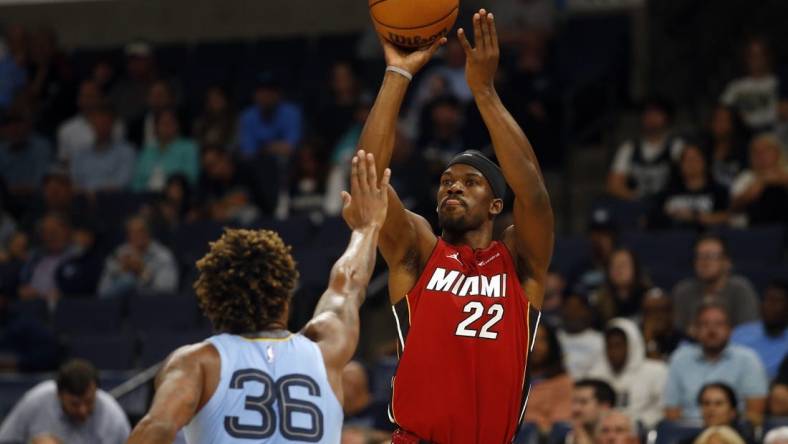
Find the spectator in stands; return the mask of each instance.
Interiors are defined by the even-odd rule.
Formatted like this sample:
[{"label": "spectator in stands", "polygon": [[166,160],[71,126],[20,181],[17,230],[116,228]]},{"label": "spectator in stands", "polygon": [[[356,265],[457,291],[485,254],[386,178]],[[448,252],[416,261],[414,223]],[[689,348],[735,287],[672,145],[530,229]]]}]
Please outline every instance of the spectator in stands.
[{"label": "spectator in stands", "polygon": [[753,225],[775,223],[788,223],[788,168],[783,162],[783,155],[779,140],[774,135],[764,134],[754,138],[750,145],[750,169],[744,171],[738,176],[731,187],[732,209],[746,214],[749,224]]},{"label": "spectator in stands", "polygon": [[144,115],[146,107],[146,100],[151,84],[158,78],[152,48],[145,42],[136,41],[125,45],[126,67],[125,76],[115,82],[109,94],[111,102],[119,117],[127,123]]},{"label": "spectator in stands", "polygon": [[[89,116],[95,111],[102,108],[103,94],[99,86],[95,81],[87,80],[81,84],[77,100],[78,113],[60,125],[57,132],[57,150],[59,160],[69,161],[79,151],[88,149],[94,145],[96,137]],[[122,121],[116,120],[111,130],[112,139],[119,141],[124,139],[125,127]]]},{"label": "spectator in stands", "polygon": [[268,190],[264,189],[259,177],[262,172],[235,158],[232,153],[217,146],[205,146],[202,153],[202,170],[198,190],[198,201],[209,218],[222,222],[234,222],[248,224],[261,215],[261,211],[265,214],[271,214],[274,209],[277,190]]},{"label": "spectator in stands", "polygon": [[0,176],[5,182],[10,193],[17,196],[29,196],[37,190],[52,160],[52,152],[50,144],[46,139],[32,131],[32,122],[28,112],[20,109],[8,112],[2,122],[0,128]]},{"label": "spectator in stands", "polygon": [[651,227],[661,229],[690,229],[701,230],[727,223],[729,216],[729,197],[728,190],[714,181],[708,166],[708,162],[703,151],[698,145],[690,144],[685,147],[680,157],[677,174],[673,176],[669,185],[656,199],[656,204],[654,214],[650,221]]},{"label": "spectator in stands", "polygon": [[595,432],[595,444],[638,444],[640,440],[637,427],[632,418],[626,413],[621,411],[613,410],[602,418]]},{"label": "spectator in stands", "polygon": [[195,121],[193,128],[193,134],[194,138],[201,147],[210,146],[217,146],[229,150],[235,144],[237,133],[237,118],[235,110],[232,108],[226,92],[222,87],[214,86],[208,89],[205,94],[204,105],[202,113]]},{"label": "spectator in stands", "polygon": [[459,40],[455,39],[449,39],[442,52],[443,64],[428,69],[421,78],[420,83],[413,100],[424,103],[423,98],[431,95],[431,90],[435,86],[432,79],[437,77],[443,79],[447,87],[446,93],[455,97],[463,104],[468,103],[474,98],[467,83],[465,77],[465,53]]},{"label": "spectator in stands", "polygon": [[245,158],[266,157],[272,157],[283,165],[298,145],[302,137],[302,114],[299,105],[282,100],[282,86],[272,73],[263,73],[258,76],[253,98],[255,102],[241,114],[239,125],[239,142],[240,154]]},{"label": "spectator in stands", "polygon": [[625,248],[619,248],[612,253],[608,261],[605,279],[605,283],[593,293],[590,298],[599,313],[601,322],[606,322],[615,317],[633,317],[638,315],[644,295],[652,286],[642,267],[632,251]]},{"label": "spectator in stands", "polygon": [[734,326],[758,319],[757,296],[751,283],[743,276],[731,274],[733,266],[725,241],[719,236],[709,234],[699,237],[695,244],[695,257],[694,261],[695,277],[684,279],[675,286],[673,293],[676,326],[683,331],[688,331],[692,325],[693,317],[699,307],[706,301],[712,301],[726,307],[728,318]]},{"label": "spectator in stands", "polygon": [[11,25],[6,28],[5,37],[8,49],[4,55],[0,55],[0,79],[4,79],[0,84],[0,113],[4,113],[12,104],[16,98],[23,90],[27,82],[26,68],[27,58],[27,33],[20,25]]},{"label": "spectator in stands", "polygon": [[185,176],[180,174],[176,174],[169,177],[163,193],[150,205],[144,206],[141,213],[149,222],[156,236],[161,239],[168,239],[182,223],[191,222],[198,219],[200,215],[196,207],[196,202],[192,188]]},{"label": "spectator in stands", "polygon": [[575,382],[572,397],[572,430],[567,437],[567,444],[592,444],[598,426],[602,418],[612,410],[615,404],[615,393],[612,387],[604,381],[591,379],[582,379]]},{"label": "spectator in stands", "polygon": [[558,328],[561,324],[561,307],[563,303],[563,299],[567,288],[567,280],[555,266],[551,265],[548,270],[545,286],[544,295],[541,311],[541,322],[542,322],[554,328]]},{"label": "spectator in stands", "polygon": [[[737,407],[738,407],[738,402],[735,391],[731,387],[724,383],[708,383],[703,386],[699,392],[697,398],[697,402],[700,409],[704,428],[727,426],[732,428],[742,439],[751,434],[742,427],[738,420],[739,418]],[[694,442],[700,434],[684,440],[679,444],[690,444]]]},{"label": "spectator in stands", "polygon": [[765,435],[764,440],[764,444],[788,444],[788,426],[783,426],[771,430]]},{"label": "spectator in stands", "polygon": [[617,151],[607,179],[607,192],[617,198],[630,201],[650,198],[662,192],[668,184],[673,165],[678,160],[683,148],[683,140],[670,134],[670,126],[673,114],[671,106],[661,100],[651,99],[645,103],[641,116],[641,133],[635,138],[622,144]]},{"label": "spectator in stands", "polygon": [[27,234],[21,231],[17,231],[11,236],[6,245],[0,260],[0,307],[12,300],[16,300],[18,293],[18,288],[22,269],[29,259],[29,242]]},{"label": "spectator in stands", "polygon": [[41,220],[39,226],[39,232],[41,243],[40,248],[33,252],[30,259],[22,270],[21,284],[18,291],[20,299],[27,299],[40,298],[46,300],[49,304],[54,305],[60,296],[56,278],[58,268],[75,254],[76,250],[72,240],[72,229],[70,221],[65,217],[57,213],[50,213]]},{"label": "spectator in stands", "polygon": [[[312,114],[312,125],[315,130],[325,140],[326,148],[333,148],[345,132],[353,125],[355,116],[361,97],[361,85],[352,62],[346,61],[337,61],[330,68],[330,73],[327,87],[323,96],[319,98],[319,102]],[[324,162],[332,152],[320,152],[318,157]]]},{"label": "spectator in stands", "polygon": [[534,345],[529,360],[529,372],[531,380],[531,388],[529,394],[528,408],[526,412],[525,421],[537,424],[539,430],[542,435],[548,435],[555,423],[571,421],[573,382],[563,364],[563,352],[554,329],[543,322],[539,327],[536,335]]},{"label": "spectator in stands", "polygon": [[78,190],[91,193],[95,192],[119,190],[127,188],[133,176],[136,160],[136,153],[133,147],[125,140],[114,137],[115,119],[114,111],[107,107],[102,107],[91,112],[89,118],[93,132],[95,136],[93,144],[84,149],[80,149],[71,156],[70,167],[72,179]]},{"label": "spectator in stands", "polygon": [[545,37],[551,36],[555,27],[556,17],[556,3],[548,0],[499,0],[495,5],[496,24],[502,43],[515,45],[521,42],[525,33],[537,33]]},{"label": "spectator in stands", "polygon": [[72,233],[74,253],[57,268],[55,277],[57,287],[62,297],[93,297],[96,293],[99,278],[101,274],[104,258],[97,242],[96,228],[92,222],[83,220],[76,222]]},{"label": "spectator in stands", "polygon": [[669,373],[665,392],[666,418],[670,420],[686,419],[691,420],[700,418],[700,412],[697,406],[696,400],[702,386],[708,381],[724,382],[735,389],[738,398],[745,401],[746,419],[757,425],[762,422],[767,391],[767,382],[765,370],[757,355],[750,349],[730,344],[731,324],[724,306],[713,304],[707,304],[700,307],[695,318],[698,344],[684,344],[671,356]]},{"label": "spectator in stands", "polygon": [[342,376],[342,383],[344,398],[343,407],[344,415],[344,425],[352,426],[381,431],[393,432],[394,428],[388,417],[387,400],[374,400],[370,391],[367,371],[363,365],[357,361],[350,361],[344,369]]},{"label": "spectator in stands", "polygon": [[666,361],[686,337],[675,327],[673,315],[674,311],[671,298],[660,289],[655,287],[646,293],[642,303],[641,314],[643,336],[646,346],[646,354],[648,358]]},{"label": "spectator in stands", "polygon": [[767,408],[767,412],[770,417],[784,418],[788,417],[788,383],[777,380],[772,386],[769,393]]},{"label": "spectator in stands", "polygon": [[730,82],[725,88],[720,97],[720,102],[737,110],[741,115],[745,123],[751,132],[757,132],[773,129],[777,119],[778,87],[778,79],[773,70],[771,52],[767,41],[760,37],[755,37],[746,42],[744,53],[745,75]]},{"label": "spectator in stands", "polygon": [[565,299],[562,309],[563,326],[557,334],[566,358],[565,364],[572,378],[576,380],[585,377],[595,363],[603,358],[604,340],[602,334],[593,329],[595,318],[595,313],[585,297],[578,295],[570,295]]},{"label": "spectator in stands", "polygon": [[26,231],[31,232],[35,231],[37,223],[48,213],[59,213],[74,221],[85,218],[89,219],[94,216],[92,207],[84,195],[76,195],[69,172],[61,166],[53,165],[48,170],[44,177],[42,185],[41,196],[26,205],[23,219],[19,223]]},{"label": "spectator in stands", "polygon": [[58,49],[57,36],[52,28],[38,28],[31,33],[30,44],[30,55],[28,67],[28,95],[35,107],[35,128],[51,140],[58,125],[74,112],[73,106],[76,90],[75,78],[73,71],[69,65],[69,58]]},{"label": "spectator in stands", "polygon": [[608,322],[605,334],[606,358],[597,362],[589,372],[589,377],[606,381],[615,389],[617,396],[616,406],[648,428],[653,428],[663,417],[663,395],[667,373],[667,366],[662,362],[646,358],[643,338],[634,322],[623,318],[616,318]]},{"label": "spectator in stands", "polygon": [[296,214],[308,215],[319,218],[323,214],[325,206],[327,172],[325,166],[319,161],[318,156],[319,149],[314,148],[319,144],[315,141],[303,144],[295,154],[295,160],[289,183],[289,194],[287,199],[280,199],[276,214],[280,219]]},{"label": "spectator in stands", "polygon": [[452,157],[464,149],[465,145],[461,131],[463,123],[462,118],[463,113],[461,104],[455,96],[446,95],[437,98],[426,104],[423,110],[418,141],[418,150],[426,161],[431,175],[438,178]]},{"label": "spectator in stands", "polygon": [[765,367],[770,380],[776,377],[781,360],[788,354],[788,280],[777,281],[772,282],[765,290],[760,307],[760,320],[741,325],[734,329],[731,339],[732,343],[753,349],[759,356]]},{"label": "spectator in stands", "polygon": [[146,146],[138,158],[132,186],[135,191],[162,191],[169,176],[178,173],[185,175],[191,184],[196,184],[199,169],[198,148],[192,140],[181,137],[180,132],[180,126],[175,110],[166,110],[157,114],[156,119],[157,135],[158,141],[154,144]]},{"label": "spectator in stands", "polygon": [[576,277],[576,281],[574,287],[575,291],[582,293],[589,293],[595,290],[604,284],[607,274],[607,267],[610,262],[610,258],[616,246],[617,240],[617,228],[609,212],[604,209],[597,209],[592,213],[588,228],[589,232],[587,237],[591,247],[591,260],[589,264],[585,264]]},{"label": "spectator in stands", "polygon": [[[517,98],[513,103],[512,114],[522,125],[540,161],[541,168],[553,170],[561,166],[563,159],[563,148],[560,135],[562,130],[561,111],[561,89],[556,81],[556,76],[552,71],[548,59],[548,42],[543,33],[536,31],[521,31],[518,57],[513,58],[515,65],[510,70],[508,82],[508,93]],[[531,0],[524,3],[542,2],[542,0]]]},{"label": "spectator in stands", "polygon": [[706,429],[694,442],[693,444],[746,444],[736,431],[727,426],[719,426]]},{"label": "spectator in stands", "polygon": [[103,95],[108,95],[116,79],[116,73],[114,65],[109,58],[101,58],[93,65],[89,80],[96,84]]},{"label": "spectator in stands", "polygon": [[147,92],[146,105],[144,113],[129,122],[129,138],[136,146],[143,147],[154,145],[158,142],[157,129],[156,125],[157,117],[161,112],[176,109],[176,97],[172,86],[167,80],[155,80],[150,86]]},{"label": "spectator in stands", "polygon": [[126,243],[120,245],[106,261],[99,285],[99,297],[116,297],[133,293],[140,294],[153,294],[174,293],[178,287],[178,272],[176,260],[170,250],[152,238],[148,222],[140,216],[136,216],[129,219],[126,223]]},{"label": "spectator in stands", "polygon": [[746,142],[743,133],[743,124],[737,113],[732,109],[723,105],[718,105],[713,112],[708,127],[705,143],[710,161],[710,168],[713,179],[726,188],[730,188],[738,174],[745,169],[747,165]]},{"label": "spectator in stands", "polygon": [[27,392],[8,415],[0,428],[0,442],[29,442],[32,438],[42,434],[51,434],[64,442],[76,444],[98,442],[109,444],[123,444],[130,433],[130,425],[125,413],[112,396],[98,388],[99,381],[98,372],[93,365],[84,360],[74,359],[66,363],[60,368],[55,381],[50,380],[40,383]]}]

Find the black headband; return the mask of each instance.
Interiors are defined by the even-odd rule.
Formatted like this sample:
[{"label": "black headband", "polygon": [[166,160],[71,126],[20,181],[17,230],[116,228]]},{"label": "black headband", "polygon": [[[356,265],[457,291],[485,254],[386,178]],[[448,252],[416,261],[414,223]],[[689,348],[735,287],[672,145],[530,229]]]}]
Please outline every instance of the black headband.
[{"label": "black headband", "polygon": [[457,164],[464,164],[469,165],[477,169],[485,178],[488,182],[496,198],[504,199],[506,193],[507,185],[501,169],[495,163],[478,151],[474,150],[467,150],[456,155],[448,164],[447,168]]}]

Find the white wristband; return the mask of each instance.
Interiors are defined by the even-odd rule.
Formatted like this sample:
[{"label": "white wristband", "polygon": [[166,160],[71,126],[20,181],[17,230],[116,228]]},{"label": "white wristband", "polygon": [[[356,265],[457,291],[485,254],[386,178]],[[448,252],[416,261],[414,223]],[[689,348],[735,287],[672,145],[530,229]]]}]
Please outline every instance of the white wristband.
[{"label": "white wristband", "polygon": [[399,74],[407,79],[412,82],[413,76],[411,73],[404,69],[394,66],[387,66],[385,71],[390,71]]}]

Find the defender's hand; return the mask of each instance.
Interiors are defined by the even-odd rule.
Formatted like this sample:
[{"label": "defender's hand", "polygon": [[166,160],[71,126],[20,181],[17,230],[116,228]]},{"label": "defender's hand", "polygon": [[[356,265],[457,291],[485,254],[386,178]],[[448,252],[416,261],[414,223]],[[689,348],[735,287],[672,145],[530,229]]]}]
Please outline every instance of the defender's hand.
[{"label": "defender's hand", "polygon": [[500,55],[498,38],[493,15],[482,9],[473,16],[474,40],[475,48],[471,46],[463,28],[458,29],[458,37],[466,53],[466,80],[471,91],[475,94],[486,89],[493,89],[495,76],[497,69]]},{"label": "defender's hand", "polygon": [[342,214],[344,219],[351,229],[359,229],[372,226],[380,228],[385,221],[388,204],[388,189],[391,172],[388,168],[384,171],[383,178],[378,181],[373,154],[361,150],[352,159],[351,182],[351,193],[341,192],[344,203]]},{"label": "defender's hand", "polygon": [[445,44],[447,40],[445,36],[438,39],[429,46],[415,50],[410,52],[400,48],[379,36],[384,53],[387,66],[394,66],[405,70],[414,75],[423,68],[436,52],[438,48]]}]

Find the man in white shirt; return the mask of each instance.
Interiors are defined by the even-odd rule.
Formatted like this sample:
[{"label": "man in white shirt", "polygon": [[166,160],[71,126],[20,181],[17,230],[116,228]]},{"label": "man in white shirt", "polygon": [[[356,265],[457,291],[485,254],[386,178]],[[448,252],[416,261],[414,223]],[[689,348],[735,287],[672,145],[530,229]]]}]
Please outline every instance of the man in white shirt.
[{"label": "man in white shirt", "polygon": [[651,99],[645,103],[641,117],[641,135],[622,144],[617,151],[607,179],[607,192],[613,196],[625,200],[636,200],[652,197],[661,192],[668,183],[673,165],[680,157],[684,144],[680,138],[671,136],[670,127],[672,112],[670,105],[657,99]]},{"label": "man in white shirt", "polygon": [[[61,124],[57,132],[57,147],[59,160],[69,161],[78,151],[90,149],[95,144],[95,134],[88,116],[99,108],[104,98],[98,85],[92,80],[88,80],[81,83],[77,103],[79,110],[77,114]],[[123,140],[125,133],[124,123],[119,119],[113,124],[112,135],[114,140],[118,141]]]},{"label": "man in white shirt", "polygon": [[[104,391],[97,388],[98,380],[98,373],[91,363],[83,360],[75,359],[64,364],[59,371],[56,381],[45,381],[32,388],[16,405],[0,427],[0,443],[28,443],[35,439],[39,442],[53,442],[52,438],[70,444],[90,444],[98,442],[109,444],[122,444],[130,433],[130,425],[125,414],[115,399]],[[49,441],[42,441],[46,435]]]},{"label": "man in white shirt", "polygon": [[745,49],[744,60],[747,72],[745,76],[733,80],[728,84],[720,97],[720,102],[737,110],[745,123],[754,133],[773,129],[777,121],[777,112],[779,81],[772,68],[771,57],[767,42],[760,38],[754,38],[748,42]]}]

